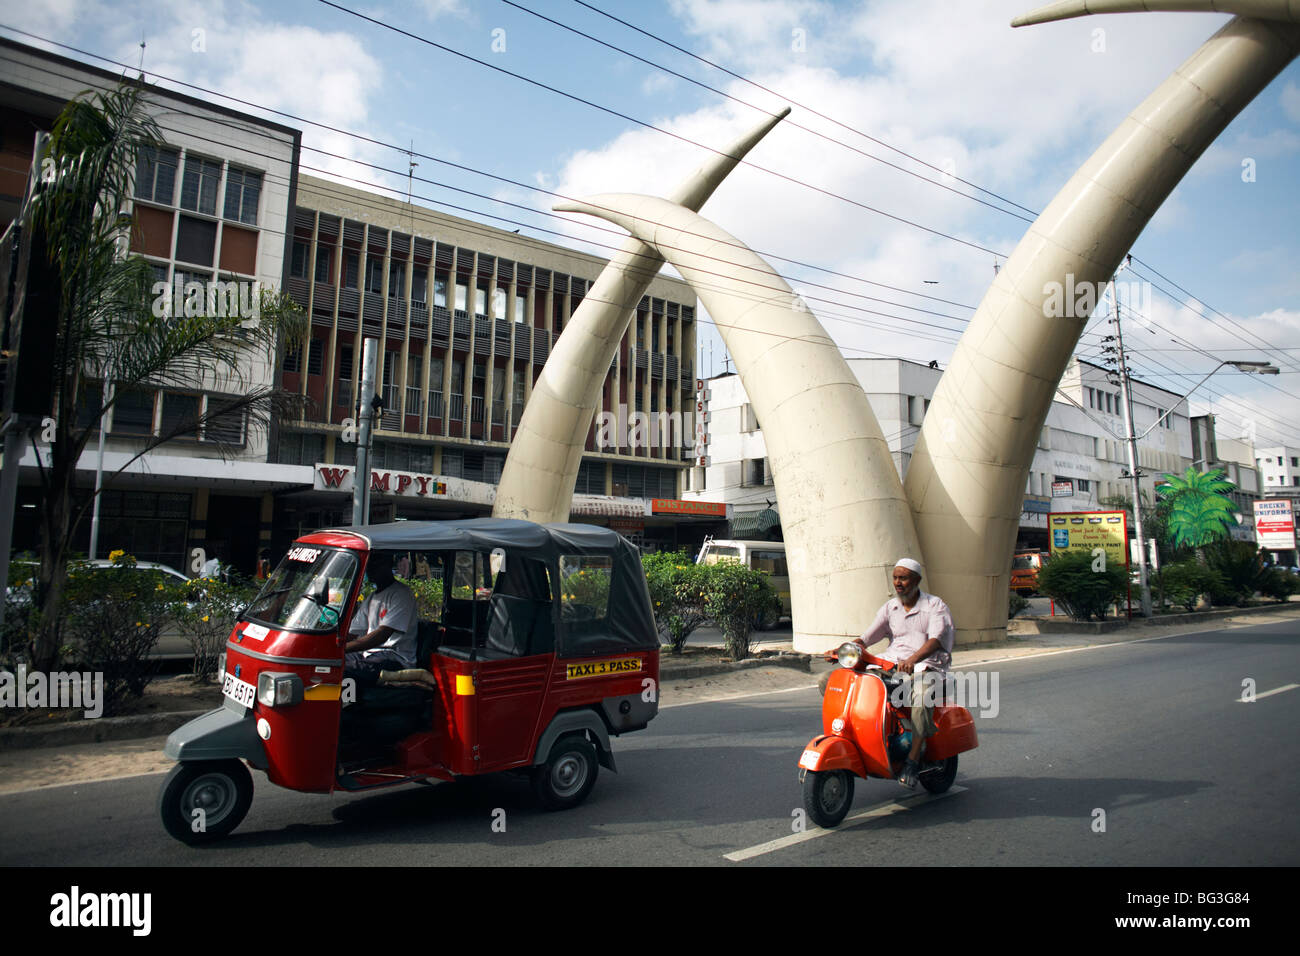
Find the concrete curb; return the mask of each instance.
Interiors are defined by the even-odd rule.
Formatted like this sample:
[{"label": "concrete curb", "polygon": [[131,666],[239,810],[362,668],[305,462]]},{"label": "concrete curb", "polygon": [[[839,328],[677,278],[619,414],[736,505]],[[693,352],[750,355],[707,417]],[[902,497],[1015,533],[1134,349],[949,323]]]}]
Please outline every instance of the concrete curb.
[{"label": "concrete curb", "polygon": [[[219,707],[220,701],[215,699],[211,707],[203,709],[130,716],[87,719],[60,724],[0,729],[0,750],[7,751],[135,739],[167,735],[191,720]],[[784,652],[773,657],[751,659],[738,662],[676,665],[661,658],[660,681],[666,682],[723,674],[765,666],[791,667],[809,673],[812,659],[807,655]]]},{"label": "concrete curb", "polygon": [[1144,628],[1217,621],[1242,615],[1248,615],[1300,609],[1293,604],[1279,602],[1278,604],[1244,608],[1228,608],[1197,612],[1167,615],[1145,619],[1135,617],[1131,622],[1121,619],[1096,622],[1079,622],[1066,619],[1040,618],[1014,618],[1013,622],[1024,626],[1023,630],[1017,627],[1014,636],[1036,634],[1107,634],[1133,627]]}]

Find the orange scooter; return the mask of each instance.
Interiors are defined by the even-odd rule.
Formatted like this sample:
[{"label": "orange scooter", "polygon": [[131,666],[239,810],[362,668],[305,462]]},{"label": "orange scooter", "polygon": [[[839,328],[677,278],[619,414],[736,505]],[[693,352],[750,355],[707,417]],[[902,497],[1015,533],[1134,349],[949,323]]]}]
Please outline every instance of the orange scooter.
[{"label": "orange scooter", "polygon": [[[859,642],[846,642],[836,652],[840,667],[832,672],[824,694],[822,710],[823,732],[806,745],[799,762],[805,809],[815,824],[828,829],[841,823],[852,805],[855,777],[897,779],[911,746],[910,698],[905,700],[906,678],[897,672],[895,663],[868,654]],[[934,709],[935,733],[926,739],[918,781],[929,793],[942,793],[950,788],[957,774],[958,754],[978,747],[973,719],[966,707],[938,704]]]}]

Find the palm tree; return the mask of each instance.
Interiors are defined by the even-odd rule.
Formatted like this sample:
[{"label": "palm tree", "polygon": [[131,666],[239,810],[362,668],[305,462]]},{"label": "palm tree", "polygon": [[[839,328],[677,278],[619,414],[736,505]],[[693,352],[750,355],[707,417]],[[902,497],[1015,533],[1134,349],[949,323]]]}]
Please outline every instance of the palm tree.
[{"label": "palm tree", "polygon": [[1174,546],[1200,549],[1205,545],[1228,536],[1228,529],[1236,524],[1234,505],[1228,494],[1236,488],[1234,483],[1226,479],[1222,470],[1200,472],[1190,466],[1182,477],[1165,474],[1166,484],[1158,490],[1163,500],[1169,503],[1167,522],[1168,536]]},{"label": "palm tree", "polygon": [[[237,315],[170,316],[154,308],[152,269],[141,257],[125,254],[133,222],[129,203],[138,150],[162,143],[160,131],[147,112],[142,86],[125,81],[112,91],[81,95],[69,103],[55,121],[43,167],[44,184],[31,206],[31,232],[43,236],[49,266],[58,274],[56,330],[52,392],[54,426],[51,452],[40,474],[43,496],[38,606],[32,629],[32,656],[35,667],[48,670],[57,661],[61,610],[72,534],[90,502],[74,504],[75,467],[88,441],[116,400],[108,396],[133,388],[193,387],[198,382],[239,397],[216,404],[143,443],[132,462],[158,445],[223,416],[248,416],[250,429],[265,428],[284,396],[273,385],[254,380],[251,359],[261,350],[269,362],[279,341],[297,341],[306,332],[303,313],[288,297],[262,289],[259,317],[251,320]],[[110,377],[117,391],[96,387]]]}]

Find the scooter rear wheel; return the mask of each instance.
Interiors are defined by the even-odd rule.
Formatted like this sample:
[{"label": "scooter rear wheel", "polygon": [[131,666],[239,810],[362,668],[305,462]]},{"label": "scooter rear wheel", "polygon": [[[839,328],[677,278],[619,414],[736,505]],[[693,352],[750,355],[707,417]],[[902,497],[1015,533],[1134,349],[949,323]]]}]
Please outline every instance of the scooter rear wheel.
[{"label": "scooter rear wheel", "polygon": [[921,773],[918,777],[919,782],[928,792],[936,794],[946,792],[955,780],[958,764],[957,754],[945,759],[939,768]]},{"label": "scooter rear wheel", "polygon": [[852,804],[854,791],[854,776],[846,770],[829,771],[807,771],[803,781],[803,793],[805,809],[810,817],[818,826],[828,829],[837,826],[845,817]]}]

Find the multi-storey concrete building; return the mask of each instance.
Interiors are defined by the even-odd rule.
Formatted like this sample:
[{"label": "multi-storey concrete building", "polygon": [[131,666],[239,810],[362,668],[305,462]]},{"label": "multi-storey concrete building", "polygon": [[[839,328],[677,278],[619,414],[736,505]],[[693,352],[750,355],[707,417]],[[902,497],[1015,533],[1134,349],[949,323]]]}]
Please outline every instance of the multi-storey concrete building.
[{"label": "multi-storey concrete building", "polygon": [[[300,529],[347,522],[364,338],[380,341],[376,381],[384,406],[374,439],[373,467],[395,475],[371,493],[374,520],[486,513],[523,408],[554,342],[605,264],[596,257],[324,180],[303,176],[294,212],[287,289],[311,313],[311,334],[300,347],[286,351],[280,368],[283,386],[312,400],[306,416],[279,431],[277,461],[314,468],[313,489],[282,498],[278,526],[286,537]],[[694,408],[695,297],[684,282],[661,276],[653,282],[622,342],[602,391],[601,410],[622,425],[639,413],[688,423]],[[600,429],[593,422],[578,480],[573,516],[606,519],[639,542],[671,546],[681,509],[652,502],[676,499],[689,456],[675,431],[652,442],[624,427]]]},{"label": "multi-storey concrete building", "polygon": [[[254,286],[282,287],[289,216],[296,179],[300,133],[288,127],[152,86],[145,86],[146,108],[157,123],[166,144],[140,154],[129,213],[134,221],[130,248],[150,261],[162,289],[162,306],[175,308],[174,289],[179,289],[182,307],[188,292],[201,288],[204,304],[209,283],[230,283],[241,304],[254,302]],[[103,473],[111,476],[125,465],[126,471],[108,483],[102,499],[101,554],[119,547],[141,558],[187,567],[193,548],[202,548],[251,571],[259,548],[269,541],[274,492],[298,483],[293,471],[268,463],[267,432],[251,428],[243,412],[220,415],[207,426],[167,442],[130,465],[145,441],[194,416],[196,409],[219,408],[230,395],[231,381],[207,373],[181,388],[122,388],[108,417]],[[0,38],[4,79],[0,84],[0,230],[8,224],[20,207],[37,130],[48,131],[65,104],[84,90],[109,91],[122,81],[117,74]],[[40,497],[38,451],[29,447],[22,461],[14,547],[36,547],[35,514]],[[253,386],[270,384],[274,374],[268,359],[249,354],[241,378]],[[78,463],[78,484],[92,488],[96,462],[94,439]],[[87,404],[99,407],[104,383],[87,382]],[[74,546],[87,548],[89,522],[83,520]]]}]

